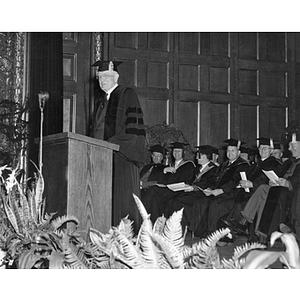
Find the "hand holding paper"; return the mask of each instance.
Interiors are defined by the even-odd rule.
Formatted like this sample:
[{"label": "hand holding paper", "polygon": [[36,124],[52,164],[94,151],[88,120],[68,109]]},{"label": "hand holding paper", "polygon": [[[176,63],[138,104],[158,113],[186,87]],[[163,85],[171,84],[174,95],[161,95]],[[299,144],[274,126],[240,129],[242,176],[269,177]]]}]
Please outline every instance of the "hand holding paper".
[{"label": "hand holding paper", "polygon": [[278,182],[279,178],[275,172],[273,170],[269,171],[262,170],[264,173],[269,179],[273,184],[278,185],[279,185]]},{"label": "hand holding paper", "polygon": [[[244,172],[240,172],[241,178],[243,181],[247,181],[246,173],[243,171]],[[249,188],[247,187],[243,189],[247,192],[250,192]]]}]

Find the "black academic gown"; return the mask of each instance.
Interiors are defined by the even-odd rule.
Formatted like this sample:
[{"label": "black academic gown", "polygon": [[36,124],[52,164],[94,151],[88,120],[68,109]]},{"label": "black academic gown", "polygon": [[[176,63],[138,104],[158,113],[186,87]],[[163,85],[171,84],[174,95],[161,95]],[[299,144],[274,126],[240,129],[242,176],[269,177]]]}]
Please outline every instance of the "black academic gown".
[{"label": "black academic gown", "polygon": [[93,121],[91,136],[95,138],[102,139],[120,146],[119,152],[114,152],[113,163],[113,176],[112,225],[116,226],[120,223],[121,219],[128,215],[130,220],[134,221],[133,225],[136,233],[140,226],[140,215],[132,195],[133,193],[140,197],[139,168],[144,164],[146,157],[146,149],[145,138],[146,134],[143,119],[143,113],[137,95],[133,89],[122,86],[117,86],[110,95],[109,101],[100,101],[96,103]]},{"label": "black academic gown", "polygon": [[141,198],[143,198],[143,194],[147,191],[148,188],[157,184],[157,183],[161,184],[165,184],[165,176],[163,172],[163,169],[167,166],[163,164],[157,164],[151,163],[146,165],[142,168],[140,172],[141,190]]},{"label": "black academic gown", "polygon": [[216,187],[216,189],[221,189],[225,192],[217,196],[210,196],[210,201],[208,213],[208,222],[207,226],[208,232],[212,232],[218,230],[218,220],[222,217],[229,213],[233,207],[235,202],[235,197],[238,191],[237,187],[241,178],[240,172],[247,172],[249,166],[248,162],[243,159],[239,157],[231,164],[229,164],[229,161],[225,161],[220,165]]},{"label": "black academic gown", "polygon": [[[267,199],[258,229],[262,232],[270,236],[272,232],[279,230],[279,224],[287,222],[287,220],[295,222],[295,220],[300,220],[300,212],[298,208],[300,199],[299,197],[300,179],[300,159],[291,159],[290,162],[292,163],[289,168],[282,177],[288,179],[292,185],[291,189],[283,187],[272,187],[269,191]],[[289,217],[288,213],[291,213],[291,216]]]},{"label": "black academic gown", "polygon": [[[213,162],[209,162],[204,169],[200,171],[200,166],[197,167],[196,177],[192,185],[194,190],[190,192],[181,192],[177,194],[172,198],[168,200],[167,206],[168,214],[170,215],[174,212],[184,208],[183,213],[182,224],[183,230],[187,225],[191,231],[195,231],[195,225],[200,223],[207,209],[209,201],[208,197],[203,197],[203,193],[202,190],[209,188],[213,189],[216,184],[216,173],[218,168]],[[201,210],[196,215],[193,210],[193,206],[195,201],[202,201]]]},{"label": "black academic gown", "polygon": [[268,171],[272,170],[278,175],[280,175],[282,170],[282,164],[279,160],[272,156],[270,156],[264,160],[258,160],[258,162],[250,166],[246,173],[247,179],[253,183],[253,188],[249,188],[249,192],[247,192],[243,189],[239,189],[239,190],[235,198],[235,203],[234,207],[228,215],[228,219],[240,219],[240,213],[252,195],[260,185],[269,183],[268,177],[264,174],[262,170]]},{"label": "black academic gown", "polygon": [[[152,186],[147,189],[143,195],[142,201],[147,211],[151,215],[150,217],[152,222],[155,222],[157,218],[163,215],[168,218],[170,213],[167,210],[167,204],[168,200],[175,196],[178,193],[182,193],[179,191],[175,192],[165,187]],[[168,173],[164,174],[164,183],[169,184],[183,182],[190,184],[192,183],[195,177],[195,173],[196,169],[194,162],[190,160],[185,160],[183,159],[179,165],[175,173]]]}]

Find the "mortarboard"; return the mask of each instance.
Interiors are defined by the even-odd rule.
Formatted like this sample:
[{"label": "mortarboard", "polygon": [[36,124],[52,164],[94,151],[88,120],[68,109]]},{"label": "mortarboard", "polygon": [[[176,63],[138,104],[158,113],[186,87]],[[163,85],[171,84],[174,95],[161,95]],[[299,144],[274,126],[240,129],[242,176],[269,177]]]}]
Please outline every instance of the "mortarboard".
[{"label": "mortarboard", "polygon": [[248,147],[242,146],[240,148],[241,153],[247,153],[249,156],[250,149]]},{"label": "mortarboard", "polygon": [[256,140],[259,140],[259,145],[267,145],[273,148],[274,148],[273,138],[272,140],[272,138],[258,137],[260,138],[256,138]]},{"label": "mortarboard", "polygon": [[245,142],[241,142],[240,140],[236,140],[236,139],[231,138],[226,140],[225,140],[222,142],[229,144],[226,146],[233,146],[238,148],[239,149],[242,144],[245,144]]},{"label": "mortarboard", "polygon": [[99,72],[104,71],[114,71],[118,72],[117,67],[124,62],[120,61],[97,61],[91,66],[96,67],[98,67],[98,70]]},{"label": "mortarboard", "polygon": [[209,145],[204,145],[200,146],[196,146],[196,148],[198,148],[197,152],[202,154],[211,155],[213,152],[213,147]]},{"label": "mortarboard", "polygon": [[212,146],[212,153],[219,155],[219,149],[216,147]]},{"label": "mortarboard", "polygon": [[149,148],[149,151],[153,152],[157,152],[162,154],[164,155],[166,151],[166,149],[160,145],[158,144],[154,145]]},{"label": "mortarboard", "polygon": [[179,142],[172,142],[174,143],[170,143],[170,147],[173,149],[184,149],[184,145],[185,146],[189,145],[187,143]]},{"label": "mortarboard", "polygon": [[293,120],[290,125],[286,128],[282,134],[281,141],[283,144],[286,143],[300,141],[300,121],[298,120]]},{"label": "mortarboard", "polygon": [[280,143],[276,142],[274,142],[274,149],[277,149],[282,150],[282,147]]}]

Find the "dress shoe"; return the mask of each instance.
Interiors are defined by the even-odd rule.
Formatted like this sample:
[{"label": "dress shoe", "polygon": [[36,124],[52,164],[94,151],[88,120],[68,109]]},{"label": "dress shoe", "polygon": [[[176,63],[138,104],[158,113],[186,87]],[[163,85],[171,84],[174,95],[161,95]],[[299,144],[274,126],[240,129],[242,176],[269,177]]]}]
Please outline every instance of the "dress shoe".
[{"label": "dress shoe", "polygon": [[238,235],[248,235],[248,230],[247,225],[243,225],[234,219],[228,220],[224,219],[223,222],[234,232]]}]

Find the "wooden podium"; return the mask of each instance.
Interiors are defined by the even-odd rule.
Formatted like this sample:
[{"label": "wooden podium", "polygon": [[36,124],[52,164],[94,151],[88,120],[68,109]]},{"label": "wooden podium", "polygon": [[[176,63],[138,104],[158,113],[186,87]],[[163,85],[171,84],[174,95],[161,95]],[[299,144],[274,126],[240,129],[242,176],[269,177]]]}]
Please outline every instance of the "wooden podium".
[{"label": "wooden podium", "polygon": [[57,134],[50,135],[43,138],[43,167],[42,171],[45,181],[46,213],[57,212],[55,216],[72,215],[76,217],[80,221],[78,230],[83,238],[87,238],[88,231],[90,227],[94,228],[104,233],[108,232],[111,226],[112,218],[112,183],[113,151],[118,151],[120,146],[108,142],[69,132],[65,132]]}]

